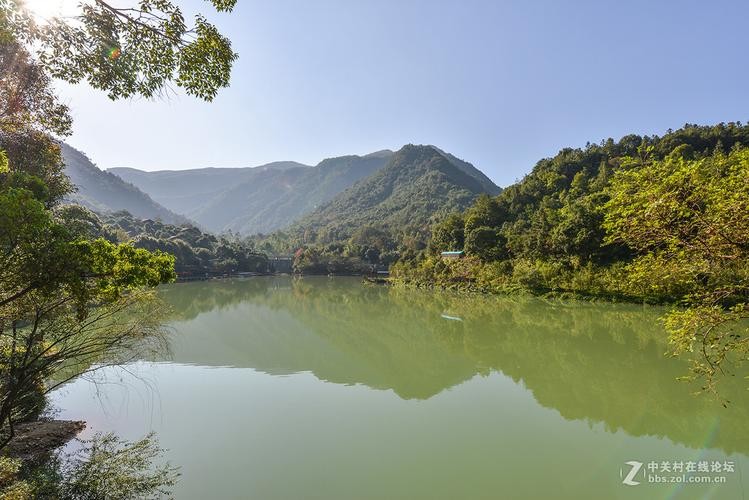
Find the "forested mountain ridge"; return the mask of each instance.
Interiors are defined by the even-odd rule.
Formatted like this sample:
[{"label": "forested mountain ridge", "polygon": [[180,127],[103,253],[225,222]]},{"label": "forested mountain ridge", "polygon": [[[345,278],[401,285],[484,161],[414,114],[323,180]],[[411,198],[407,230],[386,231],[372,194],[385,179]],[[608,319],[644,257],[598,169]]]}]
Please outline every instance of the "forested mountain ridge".
[{"label": "forested mountain ridge", "polygon": [[501,189],[482,172],[473,165],[441,149],[434,146],[431,146],[439,152],[455,166],[460,169],[465,173],[475,178],[480,183],[487,194],[494,195],[501,193]]},{"label": "forested mountain ridge", "polygon": [[213,232],[231,231],[242,234],[266,233],[285,227],[361,179],[381,168],[392,154],[388,149],[363,156],[354,155],[325,159],[313,168],[294,162],[278,162],[254,168],[222,169],[203,169],[176,171],[142,172],[134,169],[118,168],[110,170],[135,184],[169,208],[183,214]]},{"label": "forested mountain ridge", "polygon": [[357,229],[368,226],[374,226],[392,233],[411,230],[420,231],[428,229],[430,224],[454,211],[467,208],[480,193],[497,193],[501,190],[473,166],[444,153],[434,146],[406,145],[393,155],[383,168],[344,191],[339,195],[295,223],[290,229],[291,233],[312,232],[317,234],[317,240],[323,242],[338,241],[350,237]]},{"label": "forested mountain ridge", "polygon": [[[168,208],[184,215],[208,230],[217,233],[230,231],[241,235],[266,234],[286,228],[297,232],[301,227],[315,231],[327,225],[336,232],[343,227],[349,227],[348,235],[355,229],[354,225],[371,224],[425,229],[432,222],[450,211],[464,208],[478,193],[497,194],[501,190],[475,166],[433,146],[418,146],[408,145],[396,153],[384,149],[363,156],[351,155],[326,159],[312,167],[293,162],[278,162],[251,168],[208,168],[191,170],[146,172],[129,168],[113,168],[109,171],[132,183]],[[344,194],[360,182],[365,183],[348,194]],[[379,172],[387,167],[387,174]],[[430,158],[419,158],[419,153]]]},{"label": "forested mountain ridge", "polygon": [[135,186],[110,173],[100,170],[85,154],[62,142],[60,145],[65,165],[65,173],[76,188],[75,192],[65,197],[68,201],[82,205],[97,212],[104,213],[126,210],[137,217],[145,219],[159,219],[165,222],[179,224],[189,223],[188,219],[165,208]]},{"label": "forested mountain ridge", "polygon": [[[716,152],[726,154],[736,147],[749,147],[749,126],[734,123],[712,126],[687,125],[677,131],[669,131],[662,137],[630,134],[617,141],[609,139],[598,144],[589,144],[584,148],[563,148],[555,156],[540,160],[522,180],[506,188],[496,197],[482,199],[462,214],[457,214],[435,227],[431,243],[433,251],[464,248],[484,260],[491,261],[519,258],[563,260],[573,266],[588,263],[605,264],[627,258],[628,251],[626,247],[605,241],[606,231],[603,225],[603,205],[608,201],[610,180],[615,173],[632,169],[634,164],[645,164],[666,159],[671,155],[688,158],[704,158]],[[482,235],[472,234],[481,229]]]},{"label": "forested mountain ridge", "polygon": [[[217,233],[229,232],[239,235],[254,235],[249,243],[268,253],[293,253],[302,248],[314,253],[318,249],[321,257],[313,267],[301,265],[298,269],[305,272],[355,272],[372,264],[387,265],[404,252],[415,252],[424,247],[431,225],[453,212],[466,208],[481,194],[496,195],[502,190],[473,165],[430,145],[406,145],[397,152],[381,150],[363,156],[353,155],[325,159],[313,168],[295,162],[279,162],[252,168],[207,168],[194,170],[145,172],[129,168],[113,168],[107,178],[119,179],[121,184],[137,189],[116,177],[112,172],[141,187],[155,198],[194,220],[203,229]],[[178,230],[147,223],[129,236],[148,249],[161,249],[177,255],[180,270],[213,268],[204,252],[192,242],[182,245]],[[162,216],[130,210],[137,219],[158,219]],[[94,203],[83,204],[99,212],[112,212],[110,208]],[[133,221],[120,215],[117,220],[133,227]],[[227,270],[231,265],[218,266]],[[80,183],[80,176],[72,180]],[[150,237],[160,241],[157,245]]]}]

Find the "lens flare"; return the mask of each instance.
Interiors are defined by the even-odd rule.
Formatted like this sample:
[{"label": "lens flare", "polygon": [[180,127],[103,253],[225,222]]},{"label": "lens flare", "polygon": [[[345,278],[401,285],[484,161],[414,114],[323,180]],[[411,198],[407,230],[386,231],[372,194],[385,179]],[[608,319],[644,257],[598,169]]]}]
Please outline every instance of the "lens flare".
[{"label": "lens flare", "polygon": [[119,58],[121,55],[121,49],[118,47],[111,47],[107,52],[107,58],[111,60],[115,60]]}]

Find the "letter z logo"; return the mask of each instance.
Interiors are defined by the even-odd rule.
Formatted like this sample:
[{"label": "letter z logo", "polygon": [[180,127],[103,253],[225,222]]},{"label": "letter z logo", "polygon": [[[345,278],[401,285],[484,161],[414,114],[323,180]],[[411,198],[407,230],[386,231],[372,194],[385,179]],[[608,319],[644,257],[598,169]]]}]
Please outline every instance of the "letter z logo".
[{"label": "letter z logo", "polygon": [[[631,469],[623,479],[622,483],[626,485],[630,485],[632,486],[641,484],[640,482],[634,480],[634,479],[643,466],[643,463],[636,461],[629,461],[624,464],[631,466]],[[622,469],[620,469],[620,476],[624,476]]]}]

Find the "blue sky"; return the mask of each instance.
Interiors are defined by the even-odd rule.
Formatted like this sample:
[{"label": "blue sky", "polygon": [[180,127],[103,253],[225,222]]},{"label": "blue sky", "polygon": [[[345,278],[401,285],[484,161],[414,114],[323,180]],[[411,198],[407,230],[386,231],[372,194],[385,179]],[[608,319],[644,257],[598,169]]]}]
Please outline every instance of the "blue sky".
[{"label": "blue sky", "polygon": [[179,95],[164,101],[137,100],[114,102],[84,86],[59,85],[62,97],[74,109],[75,131],[69,142],[87,153],[100,167],[129,166],[146,170],[195,168],[209,166],[252,166],[276,160],[293,160],[314,164],[326,157],[397,148],[406,143],[434,144],[476,165],[502,187],[524,176],[540,158],[555,154],[559,149],[632,133],[659,134],[688,122],[704,124],[749,119],[749,65],[746,60],[748,1],[652,1],[330,0],[240,0],[233,14],[216,14],[202,0],[175,0],[189,12],[199,8],[229,36],[240,55],[233,72],[231,88],[225,90],[210,104]]}]

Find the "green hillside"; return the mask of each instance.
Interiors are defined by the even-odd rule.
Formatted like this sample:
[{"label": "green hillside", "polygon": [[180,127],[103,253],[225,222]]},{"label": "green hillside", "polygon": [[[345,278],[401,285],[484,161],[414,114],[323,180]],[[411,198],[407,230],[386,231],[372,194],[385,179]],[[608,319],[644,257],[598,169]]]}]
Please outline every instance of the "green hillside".
[{"label": "green hillside", "polygon": [[267,256],[254,250],[252,246],[233,238],[221,237],[206,233],[191,225],[175,225],[156,220],[137,218],[125,211],[97,214],[82,206],[71,204],[56,208],[56,216],[79,235],[86,238],[104,238],[113,243],[130,243],[137,248],[142,248],[152,251],[160,250],[175,256],[175,271],[179,276],[188,277],[244,272],[268,272],[270,268]]},{"label": "green hillside", "polygon": [[357,229],[367,226],[375,226],[392,233],[407,231],[426,231],[432,223],[452,212],[467,208],[480,193],[496,194],[501,190],[473,166],[444,153],[432,146],[407,145],[394,154],[382,169],[351,187],[332,200],[298,221],[290,229],[291,233],[314,232],[320,241],[336,241],[350,237]]},{"label": "green hillside", "polygon": [[228,231],[238,231],[243,226],[243,233],[247,234],[275,228],[271,220],[260,220],[257,226],[236,224],[237,219],[251,217],[264,210],[278,199],[288,194],[307,168],[293,168],[284,170],[265,170],[256,172],[244,182],[235,183],[233,187],[201,202],[200,197],[196,198],[194,202],[196,208],[189,212],[196,222],[208,230],[217,233]]},{"label": "green hillside", "polygon": [[441,151],[433,146],[407,145],[388,157],[386,164],[372,174],[356,183],[283,230],[251,238],[256,247],[270,253],[294,253],[294,268],[297,272],[315,274],[323,273],[344,274],[370,272],[372,265],[387,266],[403,256],[413,256],[425,247],[432,225],[451,213],[466,208],[481,194],[495,194],[502,191],[473,166]]},{"label": "green hillside", "polygon": [[100,213],[112,212],[125,210],[139,218],[161,220],[165,222],[181,224],[190,222],[183,216],[175,213],[156,202],[149,196],[135,186],[110,173],[101,170],[83,153],[62,142],[61,148],[65,166],[65,173],[76,187],[76,191],[67,197],[68,201],[82,205]]},{"label": "green hillside", "polygon": [[492,195],[500,194],[501,189],[482,172],[470,163],[458,158],[451,154],[442,150],[442,149],[432,146],[435,149],[439,152],[455,166],[470,176],[475,178],[479,182],[486,193]]},{"label": "green hillside", "polygon": [[[610,139],[581,148],[565,148],[553,157],[540,160],[526,177],[494,197],[481,197],[468,210],[450,215],[433,228],[429,248],[416,258],[401,259],[394,273],[406,281],[497,290],[520,287],[540,292],[559,291],[660,301],[680,300],[686,292],[712,286],[738,286],[733,282],[748,271],[734,252],[746,250],[746,235],[741,233],[745,209],[725,210],[732,203],[739,203],[749,181],[743,157],[749,144],[749,125],[732,123],[709,126],[689,125],[661,136],[628,135],[617,141]],[[464,249],[467,259],[455,264],[440,259],[439,251]],[[715,234],[734,245],[725,249],[712,240]],[[709,256],[698,255],[696,250],[713,252]],[[741,294],[749,295],[742,284]]]}]

